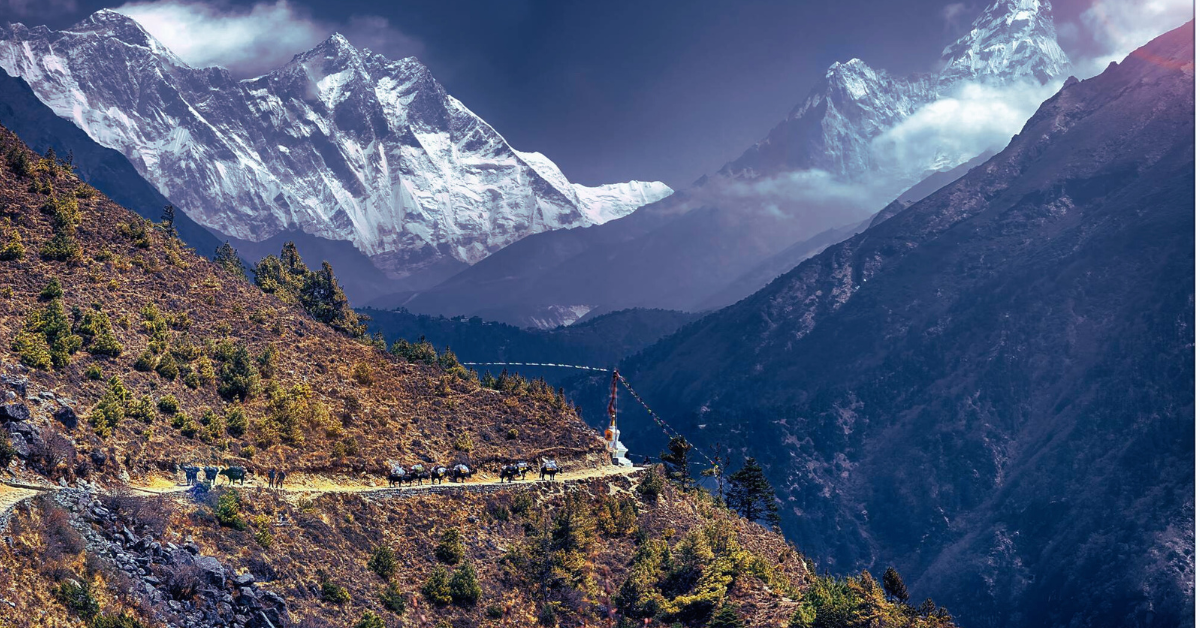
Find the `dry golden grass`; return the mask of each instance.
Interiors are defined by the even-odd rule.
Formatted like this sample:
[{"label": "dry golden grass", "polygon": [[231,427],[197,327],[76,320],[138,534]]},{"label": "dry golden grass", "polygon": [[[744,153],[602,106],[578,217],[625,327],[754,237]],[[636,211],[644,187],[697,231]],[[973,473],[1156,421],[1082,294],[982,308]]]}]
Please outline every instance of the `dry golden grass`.
[{"label": "dry golden grass", "polygon": [[[85,423],[71,435],[80,450],[99,448],[115,452],[120,461],[129,455],[131,475],[168,470],[176,464],[238,464],[262,471],[275,466],[294,471],[380,474],[389,459],[403,463],[467,461],[481,467],[494,467],[515,458],[532,458],[539,453],[580,460],[601,450],[598,438],[567,407],[530,395],[514,397],[483,389],[473,382],[446,377],[438,368],[409,364],[365,343],[348,338],[311,319],[306,313],[195,254],[160,229],[147,225],[145,238],[126,235],[142,219],[91,190],[78,199],[81,258],[78,262],[48,261],[38,255],[39,248],[52,237],[51,217],[38,210],[50,197],[74,197],[81,184],[65,170],[22,178],[0,163],[0,224],[8,219],[7,237],[17,232],[26,250],[23,259],[0,262],[0,315],[0,371],[21,371],[11,345],[29,312],[44,305],[37,295],[55,277],[62,283],[64,308],[101,306],[125,351],[114,359],[78,351],[64,369],[29,371],[30,391],[50,391],[73,400],[83,418],[106,390],[108,377],[119,376],[134,397],[175,395],[186,415],[197,421],[207,409],[222,414],[229,404],[211,383],[196,388],[133,368],[134,362],[149,346],[150,336],[142,327],[142,307],[153,303],[167,319],[189,321],[168,330],[170,347],[203,346],[225,340],[245,345],[254,357],[273,346],[278,354],[272,378],[262,380],[263,389],[306,386],[327,415],[303,427],[304,443],[284,444],[255,426],[270,411],[265,391],[242,404],[252,426],[240,437],[222,435],[207,442],[183,436],[160,412],[150,425],[127,417],[107,439],[99,438]],[[474,446],[470,453],[454,450],[454,441],[467,434]],[[4,152],[19,144],[5,129],[0,134]],[[91,365],[99,365],[104,377],[94,381],[84,376]],[[512,442],[504,434],[516,426],[521,436]],[[37,417],[48,424],[49,404]]]}]

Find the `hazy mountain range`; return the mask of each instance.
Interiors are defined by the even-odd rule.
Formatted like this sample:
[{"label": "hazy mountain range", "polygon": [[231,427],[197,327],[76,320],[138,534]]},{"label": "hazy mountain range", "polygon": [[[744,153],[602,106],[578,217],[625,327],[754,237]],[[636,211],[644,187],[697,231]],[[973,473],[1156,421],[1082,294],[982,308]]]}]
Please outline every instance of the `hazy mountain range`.
[{"label": "hazy mountain range", "polygon": [[[819,235],[831,229],[844,235],[923,179],[957,167],[998,146],[964,143],[932,107],[974,90],[994,90],[986,97],[1003,100],[1013,92],[1045,91],[1043,84],[1053,77],[1064,78],[1070,63],[1057,43],[1049,3],[1032,0],[1002,0],[989,5],[975,20],[968,34],[945,49],[940,72],[896,78],[857,59],[833,64],[804,101],[762,140],[715,175],[624,218],[589,228],[530,236],[436,286],[373,300],[377,307],[403,306],[419,312],[475,315],[522,325],[566,324],[583,313],[638,307],[696,310],[724,306],[755,291],[789,267],[767,262],[791,247],[782,259],[793,264],[836,240]],[[943,136],[925,137],[933,127]],[[1005,141],[1017,127],[998,137]]]}]

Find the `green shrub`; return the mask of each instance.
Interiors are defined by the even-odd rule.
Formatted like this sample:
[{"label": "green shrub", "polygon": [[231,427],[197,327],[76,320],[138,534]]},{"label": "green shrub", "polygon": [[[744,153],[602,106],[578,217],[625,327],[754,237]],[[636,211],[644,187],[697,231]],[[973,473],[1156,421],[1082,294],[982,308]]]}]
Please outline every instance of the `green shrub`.
[{"label": "green shrub", "polygon": [[13,261],[23,259],[25,251],[20,233],[14,228],[9,231],[8,238],[6,242],[0,248],[0,261]]},{"label": "green shrub", "polygon": [[133,365],[134,369],[140,371],[145,372],[154,371],[157,365],[158,358],[152,350],[148,348],[143,351],[135,361]]},{"label": "green shrub", "polygon": [[220,525],[238,530],[244,530],[247,526],[241,515],[241,502],[239,493],[234,489],[230,488],[222,491],[218,497],[216,506],[212,512]]},{"label": "green shrub", "polygon": [[254,536],[256,543],[265,549],[269,549],[273,545],[274,537],[270,527],[270,518],[264,514],[259,514],[252,519],[251,524],[254,529]]},{"label": "green shrub", "polygon": [[132,395],[116,375],[109,379],[109,388],[92,409],[89,417],[89,421],[99,436],[107,438],[125,416],[132,397]]},{"label": "green shrub", "polygon": [[122,353],[124,348],[118,340],[113,332],[109,317],[96,306],[89,310],[82,311],[77,308],[72,312],[76,320],[73,331],[81,337],[88,352],[94,355],[118,356]]},{"label": "green shrub", "polygon": [[464,432],[458,435],[454,440],[452,445],[455,450],[466,453],[470,453],[474,449],[473,441],[470,434]]},{"label": "green shrub", "polygon": [[0,470],[6,469],[11,462],[16,458],[17,451],[11,444],[7,430],[0,430]]},{"label": "green shrub", "polygon": [[525,492],[520,492],[513,497],[509,508],[513,515],[520,517],[524,516],[530,512],[534,504],[532,496]]},{"label": "green shrub", "polygon": [[318,574],[322,596],[324,601],[336,604],[344,604],[350,600],[350,596],[347,590],[342,586],[330,580],[325,572],[319,570]]},{"label": "green shrub", "polygon": [[226,408],[225,421],[226,430],[231,436],[240,437],[245,433],[249,426],[248,420],[243,409],[239,406],[235,405],[231,405]]},{"label": "green shrub", "polygon": [[385,545],[380,545],[375,548],[371,557],[368,562],[368,567],[381,578],[388,581],[395,573],[397,566],[395,552],[389,547]]},{"label": "green shrub", "polygon": [[23,364],[30,367],[43,370],[51,368],[53,364],[49,346],[41,334],[22,330],[17,333],[12,345],[12,349]]},{"label": "green shrub", "polygon": [[502,619],[504,615],[503,609],[499,606],[494,604],[488,606],[485,610],[485,616],[491,619],[495,620]]},{"label": "green shrub", "polygon": [[474,605],[482,594],[482,590],[473,567],[470,563],[464,563],[454,572],[449,585],[451,597],[455,603],[461,606],[467,606]]},{"label": "green shrub", "polygon": [[194,438],[200,430],[200,425],[185,412],[181,411],[172,416],[171,426],[179,430],[181,434],[188,438]]},{"label": "green shrub", "polygon": [[130,403],[126,412],[129,417],[137,419],[147,424],[153,423],[154,417],[154,405],[151,399],[148,395],[143,395],[136,400]]},{"label": "green shrub", "polygon": [[56,597],[62,604],[82,618],[89,621],[99,613],[99,604],[93,594],[91,584],[86,581],[80,582],[73,580],[68,580],[61,583],[54,591]]},{"label": "green shrub", "polygon": [[225,359],[218,357],[222,362],[218,370],[218,392],[227,399],[236,398],[243,401],[257,393],[260,378],[259,373],[248,350],[244,345],[238,344],[227,355]]},{"label": "green shrub", "polygon": [[449,604],[453,599],[451,595],[449,583],[450,579],[446,570],[442,565],[437,565],[428,577],[421,590],[423,595],[432,603],[439,606],[444,606]]},{"label": "green shrub", "polygon": [[48,283],[39,294],[39,298],[43,300],[50,300],[62,297],[64,293],[62,286],[58,278],[54,276]]},{"label": "green shrub", "polygon": [[380,603],[387,609],[397,614],[403,614],[407,608],[407,602],[405,597],[398,587],[394,582],[390,582],[383,590],[380,594]]},{"label": "green shrub", "polygon": [[352,379],[361,386],[368,387],[373,383],[374,377],[370,366],[365,362],[357,362],[352,369]]},{"label": "green shrub", "polygon": [[9,169],[16,175],[21,178],[28,178],[32,173],[32,164],[25,152],[19,147],[15,146],[8,151],[6,156]]},{"label": "green shrub", "polygon": [[434,551],[436,557],[441,561],[447,564],[456,564],[462,560],[464,556],[464,550],[459,531],[453,527],[443,532]]},{"label": "green shrub", "polygon": [[45,243],[40,251],[41,256],[46,260],[76,262],[82,259],[82,249],[75,239],[76,227],[80,221],[77,202],[73,196],[59,197],[52,196],[40,209],[44,212],[52,215],[53,237]]},{"label": "green shrub", "polygon": [[157,403],[157,406],[160,412],[167,415],[172,415],[179,411],[179,403],[176,397],[172,394],[167,394],[160,398]]},{"label": "green shrub", "polygon": [[159,360],[154,370],[161,376],[169,381],[174,381],[179,375],[179,371],[178,364],[170,353],[165,353]]},{"label": "green shrub", "polygon": [[657,503],[657,502],[665,487],[665,481],[662,475],[658,471],[657,465],[643,472],[641,481],[638,486],[638,491],[645,499],[651,503]]},{"label": "green shrub", "polygon": [[[71,355],[78,351],[82,345],[82,338],[72,332],[60,299],[55,298],[43,308],[30,311],[27,315],[23,329],[17,334],[12,347],[26,365],[36,368],[63,368],[69,363]],[[49,364],[45,363],[48,356]]]},{"label": "green shrub", "polygon": [[517,428],[510,428],[506,434],[506,440],[516,440],[519,435]]},{"label": "green shrub", "polygon": [[355,628],[386,628],[384,622],[378,615],[369,610],[364,612],[360,620],[355,624]]},{"label": "green shrub", "polygon": [[744,628],[744,624],[740,619],[734,607],[729,604],[725,604],[713,616],[708,625],[709,628]]}]

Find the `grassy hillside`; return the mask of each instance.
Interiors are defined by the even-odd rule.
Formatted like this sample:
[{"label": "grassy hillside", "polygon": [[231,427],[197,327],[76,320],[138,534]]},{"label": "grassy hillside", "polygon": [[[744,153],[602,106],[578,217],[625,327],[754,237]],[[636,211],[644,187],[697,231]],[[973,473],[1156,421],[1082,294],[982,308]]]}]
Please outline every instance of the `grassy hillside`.
[{"label": "grassy hillside", "polygon": [[[946,613],[889,601],[869,574],[846,579],[813,576],[803,557],[777,534],[739,518],[702,492],[674,487],[657,471],[601,476],[602,444],[565,401],[544,384],[511,378],[486,388],[449,355],[426,355],[409,344],[392,351],[362,333],[330,269],[308,270],[291,248],[259,265],[259,287],[247,281],[233,255],[207,261],[188,249],[164,225],[147,222],[81,183],[61,161],[29,152],[11,133],[0,128],[0,461],[5,480],[0,489],[0,625],[108,628],[231,626],[577,626],[612,620],[683,626],[951,625]],[[491,477],[502,463],[551,454],[577,475],[568,482],[498,486],[484,482],[396,491],[379,487],[388,462],[465,462]],[[175,491],[180,464],[239,465],[256,472],[247,486]],[[270,467],[289,470],[294,482],[283,491],[264,488],[260,474]],[[40,486],[32,497],[12,485]]]}]

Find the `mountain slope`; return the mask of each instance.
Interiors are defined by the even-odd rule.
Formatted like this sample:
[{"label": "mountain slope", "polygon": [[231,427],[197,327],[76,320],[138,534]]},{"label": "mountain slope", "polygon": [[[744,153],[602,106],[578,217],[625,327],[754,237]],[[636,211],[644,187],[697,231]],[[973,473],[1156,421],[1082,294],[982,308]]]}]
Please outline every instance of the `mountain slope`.
[{"label": "mountain slope", "polygon": [[530,233],[595,224],[621,215],[672,192],[664,184],[636,182],[590,189],[570,183],[552,162],[540,154],[519,152],[445,90],[415,58],[393,61],[354,47],[338,34],[265,76],[236,82],[223,68],[192,69],[130,19],[103,9],[73,27],[58,32],[16,24],[0,29],[0,67],[30,83],[38,97],[59,115],[74,122],[100,144],[125,153],[141,174],[203,225],[241,239],[259,241],[293,228],[331,240],[348,240],[394,278],[402,278],[449,258],[471,264]]},{"label": "mountain slope", "polygon": [[996,88],[1037,85],[1065,71],[1069,64],[1056,42],[1049,4],[1038,0],[1000,0],[986,7],[968,34],[950,47],[944,73],[895,78],[856,59],[833,64],[805,101],[753,148],[698,185],[600,227],[532,236],[431,289],[380,298],[371,304],[378,307],[403,306],[422,313],[477,315],[524,326],[548,319],[552,325],[570,321],[554,317],[554,312],[605,311],[633,307],[693,310],[713,306],[713,295],[743,296],[766,284],[744,285],[761,263],[825,231],[863,220],[933,173],[951,170],[975,157],[985,147],[969,147],[955,141],[931,142],[903,149],[901,159],[886,133],[931,104],[969,85]]},{"label": "mountain slope", "polygon": [[[1194,305],[1194,53],[1191,23],[1157,39],[1092,80],[1069,83],[1039,109],[1007,148],[954,183],[860,234],[825,250],[738,304],[704,318],[622,364],[622,371],[653,407],[703,447],[716,446],[765,459],[785,505],[784,529],[808,550],[847,565],[894,565],[915,577],[912,590],[946,590],[975,626],[1179,625],[1191,622],[1194,563],[1190,550],[1193,521]],[[653,425],[625,422],[623,429],[631,448],[655,451],[661,438]],[[601,395],[599,381],[580,397],[586,410]]]},{"label": "mountain slope", "polygon": [[[240,628],[420,624],[470,626],[593,625],[629,615],[698,628],[715,616],[743,624],[781,626],[834,589],[840,605],[882,627],[954,628],[947,613],[917,613],[887,600],[869,573],[844,579],[814,575],[805,558],[779,535],[736,515],[701,492],[669,485],[658,469],[615,469],[596,434],[544,383],[511,378],[487,389],[446,355],[410,364],[369,340],[340,334],[276,292],[266,295],[230,269],[195,255],[177,239],[82,184],[64,163],[33,154],[10,132],[0,127],[0,471],[0,624],[16,626]],[[450,464],[468,462],[476,474],[465,481],[390,488],[388,474],[394,464]],[[497,482],[501,464],[555,458],[564,472],[554,480]],[[220,481],[183,483],[191,465],[223,468]],[[305,279],[306,292],[338,293],[335,280],[320,286]]]},{"label": "mountain slope", "polygon": [[[79,177],[125,207],[130,208],[149,220],[160,221],[163,207],[171,202],[145,181],[125,157],[116,151],[100,146],[70,122],[59,117],[41,102],[22,79],[11,77],[0,68],[0,123],[18,135],[31,148],[42,155],[52,147],[60,157],[72,156],[75,170]],[[213,234],[179,211],[174,224],[182,240],[202,255],[211,256],[221,243]]]},{"label": "mountain slope", "polygon": [[[360,309],[359,313],[369,316],[368,332],[381,334],[390,344],[401,338],[416,343],[422,336],[436,348],[451,347],[462,362],[523,362],[579,365],[606,368],[677,330],[683,325],[696,319],[699,315],[665,310],[625,310],[609,313],[555,329],[523,329],[501,323],[486,322],[480,318],[452,318],[417,315],[404,311]],[[488,371],[497,376],[503,369],[530,379],[539,377],[556,384],[579,371],[554,367],[482,365],[474,368],[481,373]]]}]

